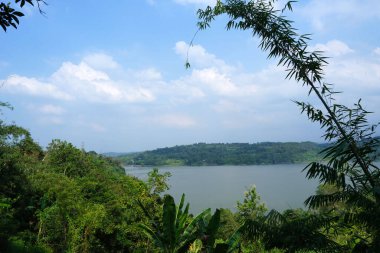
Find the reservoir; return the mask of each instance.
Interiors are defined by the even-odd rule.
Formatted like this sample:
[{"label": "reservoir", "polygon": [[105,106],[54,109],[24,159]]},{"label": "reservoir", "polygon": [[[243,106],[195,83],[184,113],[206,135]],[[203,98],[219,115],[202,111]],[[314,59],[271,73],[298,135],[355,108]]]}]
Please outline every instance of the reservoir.
[{"label": "reservoir", "polygon": [[[243,201],[244,193],[250,185],[256,185],[257,192],[261,197],[261,201],[265,202],[268,208],[280,211],[291,208],[305,208],[303,203],[307,197],[315,193],[318,184],[318,180],[308,180],[305,178],[306,172],[301,171],[307,164],[291,164],[287,165],[261,165],[239,166],[188,166],[172,167],[158,167],[160,173],[169,172],[173,175],[169,178],[170,189],[166,193],[170,194],[175,198],[177,204],[183,192],[186,196],[186,202],[190,202],[190,209],[192,213],[196,214],[207,208],[228,208],[236,212],[236,201]],[[144,180],[147,179],[147,174],[153,167],[125,167],[126,173],[137,177]]]}]

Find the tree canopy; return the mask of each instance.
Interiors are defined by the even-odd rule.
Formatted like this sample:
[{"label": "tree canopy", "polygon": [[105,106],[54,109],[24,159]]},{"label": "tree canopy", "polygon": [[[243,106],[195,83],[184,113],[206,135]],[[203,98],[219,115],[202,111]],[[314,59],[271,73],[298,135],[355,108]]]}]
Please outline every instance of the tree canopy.
[{"label": "tree canopy", "polygon": [[105,252],[130,251],[136,247],[147,250],[151,247],[138,227],[139,223],[147,221],[136,201],[143,203],[152,213],[156,213],[159,206],[156,196],[150,194],[151,189],[143,182],[133,177],[127,176],[123,168],[116,162],[92,152],[83,151],[64,141],[53,140],[45,152],[34,140],[28,131],[18,126],[0,121],[0,252]]}]

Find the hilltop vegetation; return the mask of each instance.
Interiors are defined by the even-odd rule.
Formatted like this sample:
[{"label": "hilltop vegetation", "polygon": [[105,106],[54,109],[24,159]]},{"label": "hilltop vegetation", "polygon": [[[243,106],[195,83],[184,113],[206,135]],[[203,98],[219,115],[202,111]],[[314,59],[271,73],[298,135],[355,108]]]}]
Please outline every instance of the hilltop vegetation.
[{"label": "hilltop vegetation", "polygon": [[150,151],[119,156],[116,159],[127,165],[156,166],[177,166],[184,165],[188,166],[211,165],[249,165],[272,164],[287,164],[308,162],[314,160],[320,159],[319,153],[325,145],[308,142],[303,142],[299,143],[293,142],[282,143],[266,142],[254,144],[243,143],[221,144],[212,144],[200,143],[196,144],[162,148]]},{"label": "hilltop vegetation", "polygon": [[133,177],[125,175],[124,169],[116,162],[95,153],[82,150],[65,141],[53,140],[49,145],[47,150],[43,150],[32,138],[28,131],[16,125],[9,125],[0,120],[0,252],[132,252],[136,247],[142,251],[149,252],[152,246],[137,225],[149,221],[137,203],[142,203],[150,212],[159,213],[159,199],[157,194],[151,194],[151,190],[155,185],[154,179],[150,187],[145,183]]}]

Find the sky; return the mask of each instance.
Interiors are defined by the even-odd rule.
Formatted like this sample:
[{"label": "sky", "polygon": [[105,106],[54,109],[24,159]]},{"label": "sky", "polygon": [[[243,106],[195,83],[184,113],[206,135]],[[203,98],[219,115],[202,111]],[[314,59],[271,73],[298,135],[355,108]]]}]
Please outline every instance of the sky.
[{"label": "sky", "polygon": [[[278,67],[275,59],[268,60],[265,54],[258,49],[259,40],[248,31],[226,31],[227,17],[220,17],[212,23],[211,28],[197,33],[193,46],[189,48],[189,43],[197,30],[197,9],[216,4],[214,0],[132,0],[128,1],[68,0],[64,1],[48,0],[48,6],[41,6],[46,15],[41,15],[36,8],[23,8],[26,16],[22,18],[18,30],[10,29],[5,33],[0,31],[0,101],[10,103],[15,110],[4,110],[1,119],[9,123],[13,122],[29,130],[36,141],[45,148],[54,139],[66,140],[79,147],[98,152],[130,152],[202,142],[208,143],[309,141],[322,142],[322,131],[317,124],[309,122],[292,101],[307,101],[316,106],[321,106],[315,98],[307,96],[308,89],[293,81],[285,80],[286,73],[283,67]],[[325,81],[335,85],[335,89],[344,92],[336,97],[336,102],[351,105],[361,98],[365,108],[374,112],[369,119],[374,123],[380,121],[380,12],[380,0],[302,0],[293,4],[293,12],[286,13],[301,34],[311,34],[310,48],[324,51],[329,63],[325,70]],[[190,70],[184,67],[187,55],[191,64]]]}]

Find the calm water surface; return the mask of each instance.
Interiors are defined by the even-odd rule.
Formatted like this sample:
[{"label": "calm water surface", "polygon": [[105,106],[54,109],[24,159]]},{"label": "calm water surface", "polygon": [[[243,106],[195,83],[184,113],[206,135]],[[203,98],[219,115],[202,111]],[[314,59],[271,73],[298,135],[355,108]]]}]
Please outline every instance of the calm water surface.
[{"label": "calm water surface", "polygon": [[[256,185],[257,191],[269,209],[283,210],[290,208],[304,208],[303,202],[306,198],[315,192],[318,182],[314,180],[312,181],[305,178],[305,172],[301,172],[306,164],[294,164],[290,165],[264,165],[242,166],[210,166],[188,167],[184,166],[178,167],[159,167],[160,172],[169,172],[173,175],[169,178],[169,183],[171,187],[168,193],[175,197],[177,202],[180,198],[183,192],[186,194],[186,199],[190,204],[190,208],[193,213],[197,213],[209,207],[214,208],[228,208],[232,210],[236,210],[236,202],[243,200],[244,191],[251,185]],[[147,173],[153,168],[145,167],[126,167],[127,174],[133,175],[143,180],[147,178]]]}]

